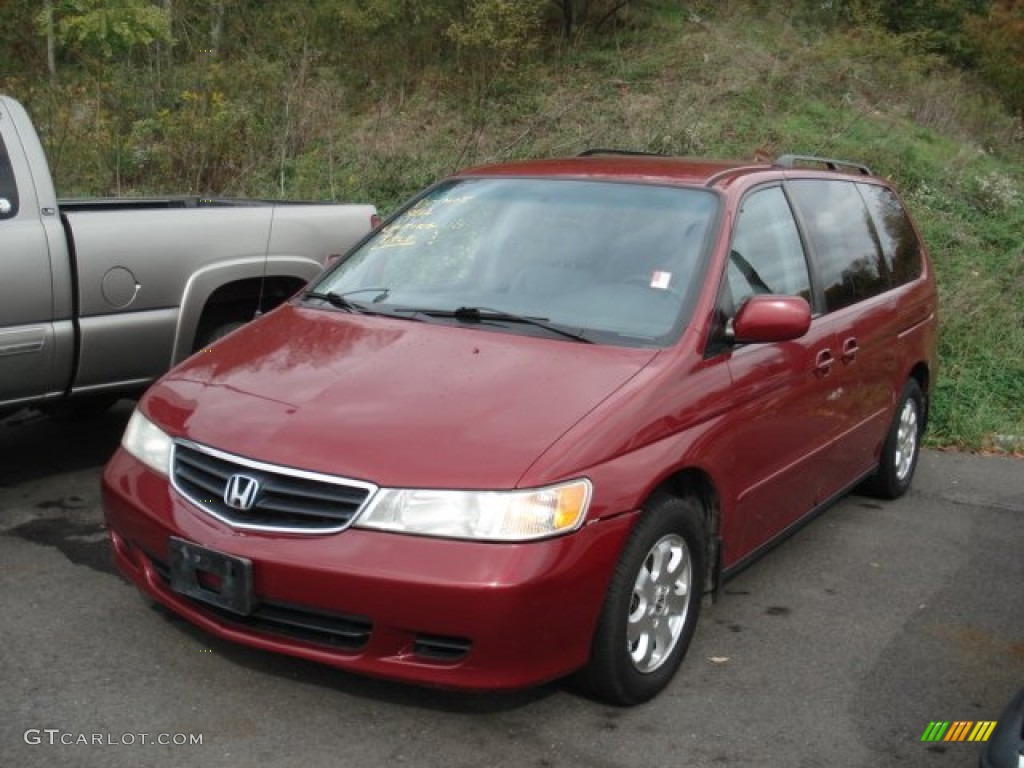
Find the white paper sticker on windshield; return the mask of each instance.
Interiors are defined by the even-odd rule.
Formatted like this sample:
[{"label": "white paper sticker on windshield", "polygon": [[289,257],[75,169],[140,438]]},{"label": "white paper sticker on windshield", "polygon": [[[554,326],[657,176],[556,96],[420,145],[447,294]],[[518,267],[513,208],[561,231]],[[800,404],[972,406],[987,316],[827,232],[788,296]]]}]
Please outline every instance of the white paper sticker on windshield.
[{"label": "white paper sticker on windshield", "polygon": [[663,290],[668,289],[672,278],[672,273],[664,271],[654,271],[651,280],[650,287]]}]

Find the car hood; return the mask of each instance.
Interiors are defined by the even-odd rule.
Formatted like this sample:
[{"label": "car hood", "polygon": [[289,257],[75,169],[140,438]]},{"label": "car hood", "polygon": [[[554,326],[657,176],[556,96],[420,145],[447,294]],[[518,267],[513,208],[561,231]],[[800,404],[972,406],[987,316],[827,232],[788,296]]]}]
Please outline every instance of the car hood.
[{"label": "car hood", "polygon": [[162,379],[142,400],[143,410],[168,433],[253,459],[397,487],[514,488],[523,474],[551,444],[658,356],[656,350],[611,347],[447,325],[285,306],[193,356]]}]

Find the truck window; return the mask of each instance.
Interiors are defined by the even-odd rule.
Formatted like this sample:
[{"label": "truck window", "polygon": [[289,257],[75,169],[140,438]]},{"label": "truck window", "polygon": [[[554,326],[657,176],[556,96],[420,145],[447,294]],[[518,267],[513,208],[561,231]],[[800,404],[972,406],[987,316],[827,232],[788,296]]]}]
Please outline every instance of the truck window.
[{"label": "truck window", "polygon": [[12,166],[2,137],[0,137],[0,220],[12,218],[18,213],[18,198]]},{"label": "truck window", "polygon": [[790,182],[794,202],[808,229],[808,234],[818,266],[824,291],[827,311],[834,311],[881,293],[890,287],[889,273],[871,217],[854,182],[804,179]]}]

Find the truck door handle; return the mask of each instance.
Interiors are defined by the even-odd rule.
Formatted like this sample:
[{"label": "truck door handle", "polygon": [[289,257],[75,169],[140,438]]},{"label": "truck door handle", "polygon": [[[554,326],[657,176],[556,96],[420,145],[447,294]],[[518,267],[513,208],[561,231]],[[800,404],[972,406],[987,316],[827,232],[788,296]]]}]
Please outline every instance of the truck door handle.
[{"label": "truck door handle", "polygon": [[852,337],[844,341],[842,349],[842,356],[841,358],[844,364],[849,364],[855,361],[859,348],[856,339]]},{"label": "truck door handle", "polygon": [[825,349],[818,352],[816,356],[814,372],[818,378],[824,378],[830,375],[832,371],[832,366],[835,361],[829,349]]}]

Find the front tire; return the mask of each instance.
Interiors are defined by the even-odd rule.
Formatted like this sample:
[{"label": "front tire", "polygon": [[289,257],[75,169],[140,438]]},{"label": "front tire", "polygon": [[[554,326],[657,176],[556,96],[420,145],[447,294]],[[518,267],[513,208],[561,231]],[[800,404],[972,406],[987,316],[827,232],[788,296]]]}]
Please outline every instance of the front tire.
[{"label": "front tire", "polygon": [[882,449],[876,474],[865,481],[862,490],[869,495],[883,499],[895,499],[905,494],[911,484],[919,456],[925,416],[925,406],[924,397],[916,380],[909,379],[902,390],[890,429]]},{"label": "front tire", "polygon": [[699,616],[706,569],[706,538],[701,504],[694,498],[665,497],[652,503],[635,527],[615,568],[593,641],[590,662],[580,675],[584,686],[599,699],[620,706],[635,705],[651,699],[666,687],[675,675],[692,638]]}]

